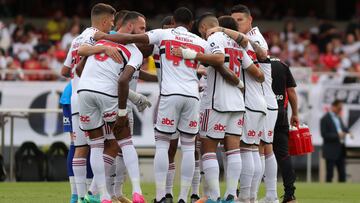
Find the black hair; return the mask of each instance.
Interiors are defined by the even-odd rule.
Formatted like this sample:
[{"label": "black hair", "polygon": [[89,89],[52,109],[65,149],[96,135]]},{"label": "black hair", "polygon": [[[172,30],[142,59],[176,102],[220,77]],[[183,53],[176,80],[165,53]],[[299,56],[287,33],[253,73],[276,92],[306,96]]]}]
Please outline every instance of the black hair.
[{"label": "black hair", "polygon": [[175,22],[178,23],[186,25],[192,24],[191,23],[193,19],[193,15],[191,11],[188,8],[184,7],[180,7],[175,10],[174,13],[173,17]]},{"label": "black hair", "polygon": [[201,37],[201,35],[198,29],[199,29],[199,19],[196,19],[193,24],[192,27],[191,31],[190,32],[200,37]]},{"label": "black hair", "polygon": [[139,18],[140,17],[144,18],[145,20],[145,16],[142,14],[138,12],[134,11],[131,11],[127,13],[123,18],[122,25],[124,25],[128,22],[132,20],[135,20]]},{"label": "black hair", "polygon": [[231,9],[231,14],[236,13],[244,13],[250,15],[251,15],[251,13],[248,7],[242,4],[240,4],[233,6]]},{"label": "black hair", "polygon": [[209,12],[207,12],[203,14],[198,18],[198,25],[200,25],[200,24],[204,19],[208,17],[212,17],[216,18],[216,17],[213,13]]},{"label": "black hair", "polygon": [[128,14],[130,11],[128,10],[121,10],[115,14],[114,21],[115,26],[119,20],[123,20],[123,19],[127,13]]},{"label": "black hair", "polygon": [[93,7],[91,11],[91,17],[100,16],[98,15],[107,14],[114,15],[116,12],[116,10],[110,5],[102,3],[99,3],[94,6]]},{"label": "black hair", "polygon": [[162,28],[166,25],[171,25],[173,16],[166,16],[161,22],[161,28]]},{"label": "black hair", "polygon": [[332,103],[331,105],[334,106],[338,106],[338,105],[343,103],[343,100],[335,99]]},{"label": "black hair", "polygon": [[219,24],[222,27],[237,31],[238,29],[238,24],[235,20],[235,19],[230,16],[222,16],[218,18]]}]

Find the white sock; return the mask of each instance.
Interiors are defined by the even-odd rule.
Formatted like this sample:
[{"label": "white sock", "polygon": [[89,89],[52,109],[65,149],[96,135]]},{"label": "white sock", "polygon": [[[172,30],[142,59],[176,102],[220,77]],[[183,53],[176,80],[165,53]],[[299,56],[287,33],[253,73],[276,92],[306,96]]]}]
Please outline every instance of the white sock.
[{"label": "white sock", "polygon": [[257,199],[257,195],[258,191],[263,175],[261,172],[262,172],[262,167],[260,155],[258,150],[255,150],[251,153],[253,154],[254,166],[254,174],[251,185],[250,194],[250,199],[254,199],[255,200]]},{"label": "white sock", "polygon": [[226,191],[224,196],[225,200],[229,194],[234,195],[232,196],[236,197],[236,192],[238,184],[240,178],[241,170],[242,167],[241,162],[240,149],[235,149],[226,152],[227,162],[227,168],[224,169],[228,172],[226,172]]},{"label": "white sock", "polygon": [[[92,180],[88,189],[88,191],[90,191],[93,195],[98,194],[98,192],[95,181],[93,180],[95,179],[90,179]],[[89,178],[88,180],[90,180]]]},{"label": "white sock", "polygon": [[156,201],[160,201],[166,194],[166,180],[169,164],[168,155],[168,151],[170,144],[170,136],[168,135],[163,134],[156,131],[155,134],[155,141],[156,149],[154,159],[154,167],[156,190]]},{"label": "white sock", "polygon": [[76,184],[74,176],[69,176],[69,181],[71,190],[71,194],[77,194],[77,191]]},{"label": "white sock", "polygon": [[272,154],[266,156],[265,163],[265,176],[264,180],[266,187],[266,198],[270,200],[274,200],[278,199],[277,192],[277,164],[276,159],[273,153],[270,153]]},{"label": "white sock", "polygon": [[111,200],[110,196],[107,191],[106,186],[105,168],[104,163],[103,155],[104,147],[104,137],[99,137],[101,138],[91,139],[90,142],[90,148],[91,146],[90,155],[90,163],[93,171],[95,183],[98,191],[100,195],[100,199],[103,200]]},{"label": "white sock", "polygon": [[122,189],[125,178],[126,172],[126,167],[121,153],[120,152],[116,158],[116,176],[114,180],[114,192],[116,197],[120,197],[123,196],[123,192]]},{"label": "white sock", "polygon": [[173,195],[173,186],[175,174],[175,162],[169,164],[169,168],[167,173],[166,184],[166,194],[170,194]]},{"label": "white sock", "polygon": [[241,154],[240,152],[242,163],[242,168],[240,178],[240,193],[239,198],[243,201],[249,201],[250,199],[250,194],[251,182],[253,178],[254,174],[254,161],[252,155],[252,150],[247,148],[243,148],[241,149],[240,150]]},{"label": "white sock", "polygon": [[206,181],[208,187],[209,197],[211,200],[216,201],[220,196],[219,177],[219,167],[216,155],[216,153],[205,153],[202,157],[203,165],[203,169],[205,177],[205,181]]},{"label": "white sock", "polygon": [[261,173],[263,178],[265,171],[265,166],[266,168],[265,163],[265,155],[264,154],[260,154],[260,157],[262,169]]},{"label": "white sock", "polygon": [[185,137],[182,133],[180,138],[181,144],[182,157],[181,168],[181,176],[180,191],[178,200],[182,199],[186,202],[187,198],[193,178],[194,174],[195,166],[195,137]]},{"label": "white sock", "polygon": [[138,155],[132,142],[131,138],[126,138],[128,139],[119,140],[118,143],[122,151],[124,162],[128,172],[130,179],[132,183],[132,189],[133,194],[136,193],[142,194],[141,188],[140,185],[140,175],[139,164]]},{"label": "white sock", "polygon": [[74,157],[72,161],[73,167],[72,165],[73,169],[74,176],[77,192],[79,198],[83,198],[85,195],[87,190],[86,185],[86,158],[76,158]]},{"label": "white sock", "polygon": [[88,192],[93,181],[93,178],[86,178],[86,186]]},{"label": "white sock", "polygon": [[203,180],[202,185],[203,196],[210,196],[209,188],[206,181],[205,176],[204,170],[202,156],[199,161],[200,161],[200,170],[201,180]]},{"label": "white sock", "polygon": [[201,176],[200,173],[200,160],[196,160],[195,163],[195,167],[194,174],[192,182],[192,194],[200,195],[199,194],[199,189]]},{"label": "white sock", "polygon": [[114,191],[113,184],[114,186],[114,178],[116,175],[115,173],[116,169],[116,165],[114,164],[115,158],[106,154],[103,155],[105,165],[105,169],[106,183],[106,187],[108,192],[111,197],[115,196]]}]

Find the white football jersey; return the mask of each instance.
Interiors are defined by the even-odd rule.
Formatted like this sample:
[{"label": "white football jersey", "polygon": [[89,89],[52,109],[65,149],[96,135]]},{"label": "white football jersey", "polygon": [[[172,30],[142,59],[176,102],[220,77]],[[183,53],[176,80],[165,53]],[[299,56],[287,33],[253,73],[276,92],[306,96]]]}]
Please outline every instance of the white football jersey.
[{"label": "white football jersey", "polygon": [[96,43],[96,45],[103,45],[107,46],[116,47],[119,51],[123,58],[123,63],[120,64],[116,62],[111,58],[104,53],[96,54],[88,57],[88,58],[80,79],[78,91],[90,91],[102,94],[113,97],[118,97],[118,82],[119,76],[123,70],[126,65],[133,67],[135,70],[139,70],[143,60],[143,56],[137,47],[133,44],[123,45],[108,41],[101,40]]},{"label": "white football jersey", "polygon": [[79,76],[76,73],[76,67],[81,60],[81,58],[78,54],[78,48],[83,44],[88,44],[92,46],[96,43],[93,37],[96,32],[98,31],[96,28],[90,27],[86,29],[81,33],[81,34],[74,39],[73,39],[69,50],[67,54],[67,56],[64,62],[64,66],[70,67],[72,70],[72,78],[71,83],[72,81],[72,87],[71,104],[72,114],[78,113],[79,112],[78,103],[78,97],[77,92],[79,80]]},{"label": "white football jersey", "polygon": [[155,46],[154,45],[153,52],[153,57],[156,69],[157,77],[159,85],[160,85],[161,81],[161,73],[160,52],[159,47]]},{"label": "white football jersey", "polygon": [[[263,87],[264,95],[267,105],[268,108],[273,109],[277,109],[278,107],[275,94],[273,93],[272,86],[271,65],[270,60],[265,60],[267,61],[261,62],[258,61],[259,65],[265,76],[265,81],[262,83]],[[260,32],[258,28],[259,27],[255,27],[247,33],[248,38],[258,44],[262,49],[268,50],[268,46],[266,41]],[[256,54],[253,51],[249,50],[249,52],[253,52],[253,53],[250,54],[256,57]]]},{"label": "white football jersey", "polygon": [[148,35],[150,44],[153,44],[161,49],[160,50],[161,74],[160,94],[165,96],[174,95],[180,95],[199,99],[198,83],[199,81],[197,77],[196,69],[199,61],[193,60],[185,60],[172,54],[171,49],[175,47],[186,46],[198,52],[204,53],[205,47],[207,46],[207,42],[196,35],[191,33],[186,28],[179,26],[181,27],[166,29],[158,29],[150,31],[146,33]]},{"label": "white football jersey", "polygon": [[[205,95],[202,100],[203,103],[202,106],[208,109],[212,109],[221,112],[236,112],[245,111],[244,99],[241,90],[236,86],[229,84],[213,67],[209,66],[207,70],[207,86]],[[210,52],[212,54],[221,54],[225,55],[225,61],[224,66],[234,72],[240,79],[241,69],[246,69],[253,63],[251,59],[247,54],[245,50],[239,47],[237,43],[224,33],[220,32],[216,32],[208,38],[209,50],[206,50],[206,53]]]}]

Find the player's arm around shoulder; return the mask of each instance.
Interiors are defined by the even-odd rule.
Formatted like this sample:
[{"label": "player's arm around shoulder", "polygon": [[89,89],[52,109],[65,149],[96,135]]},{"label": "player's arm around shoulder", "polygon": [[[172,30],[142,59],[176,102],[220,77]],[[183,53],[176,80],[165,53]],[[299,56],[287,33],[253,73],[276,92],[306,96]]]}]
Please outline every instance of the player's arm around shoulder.
[{"label": "player's arm around shoulder", "polygon": [[265,81],[265,76],[261,69],[256,66],[252,61],[248,54],[247,54],[245,50],[243,50],[243,63],[242,65],[245,70],[257,81],[261,83]]}]

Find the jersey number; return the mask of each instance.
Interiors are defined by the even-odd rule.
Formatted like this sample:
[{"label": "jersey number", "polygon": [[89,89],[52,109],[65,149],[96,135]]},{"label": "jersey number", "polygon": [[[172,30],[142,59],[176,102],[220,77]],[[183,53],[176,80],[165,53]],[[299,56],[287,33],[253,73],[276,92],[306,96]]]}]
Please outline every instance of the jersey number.
[{"label": "jersey number", "polygon": [[[183,46],[187,47],[198,52],[204,52],[204,50],[202,47],[192,44],[182,42],[171,40],[167,40],[162,42],[165,44],[165,53],[166,59],[172,61],[174,66],[178,66],[180,61],[184,60],[180,57],[176,56],[171,53],[171,49]],[[197,67],[198,61],[194,60],[190,60],[188,59],[184,61],[186,66],[189,68],[196,69]]]},{"label": "jersey number", "polygon": [[240,73],[241,61],[243,57],[243,52],[242,54],[241,50],[230,48],[225,48],[225,54],[229,55],[229,69],[233,72],[239,77],[240,77]]},{"label": "jersey number", "polygon": [[[118,50],[126,51],[125,52],[125,54],[127,50],[123,50],[125,49],[127,49],[119,44],[113,43],[114,42],[100,40],[100,41],[97,42],[97,44],[105,45],[105,46],[118,48]],[[96,54],[95,55],[95,59],[99,61],[104,61],[108,59],[110,57],[104,53],[98,53]]]}]

